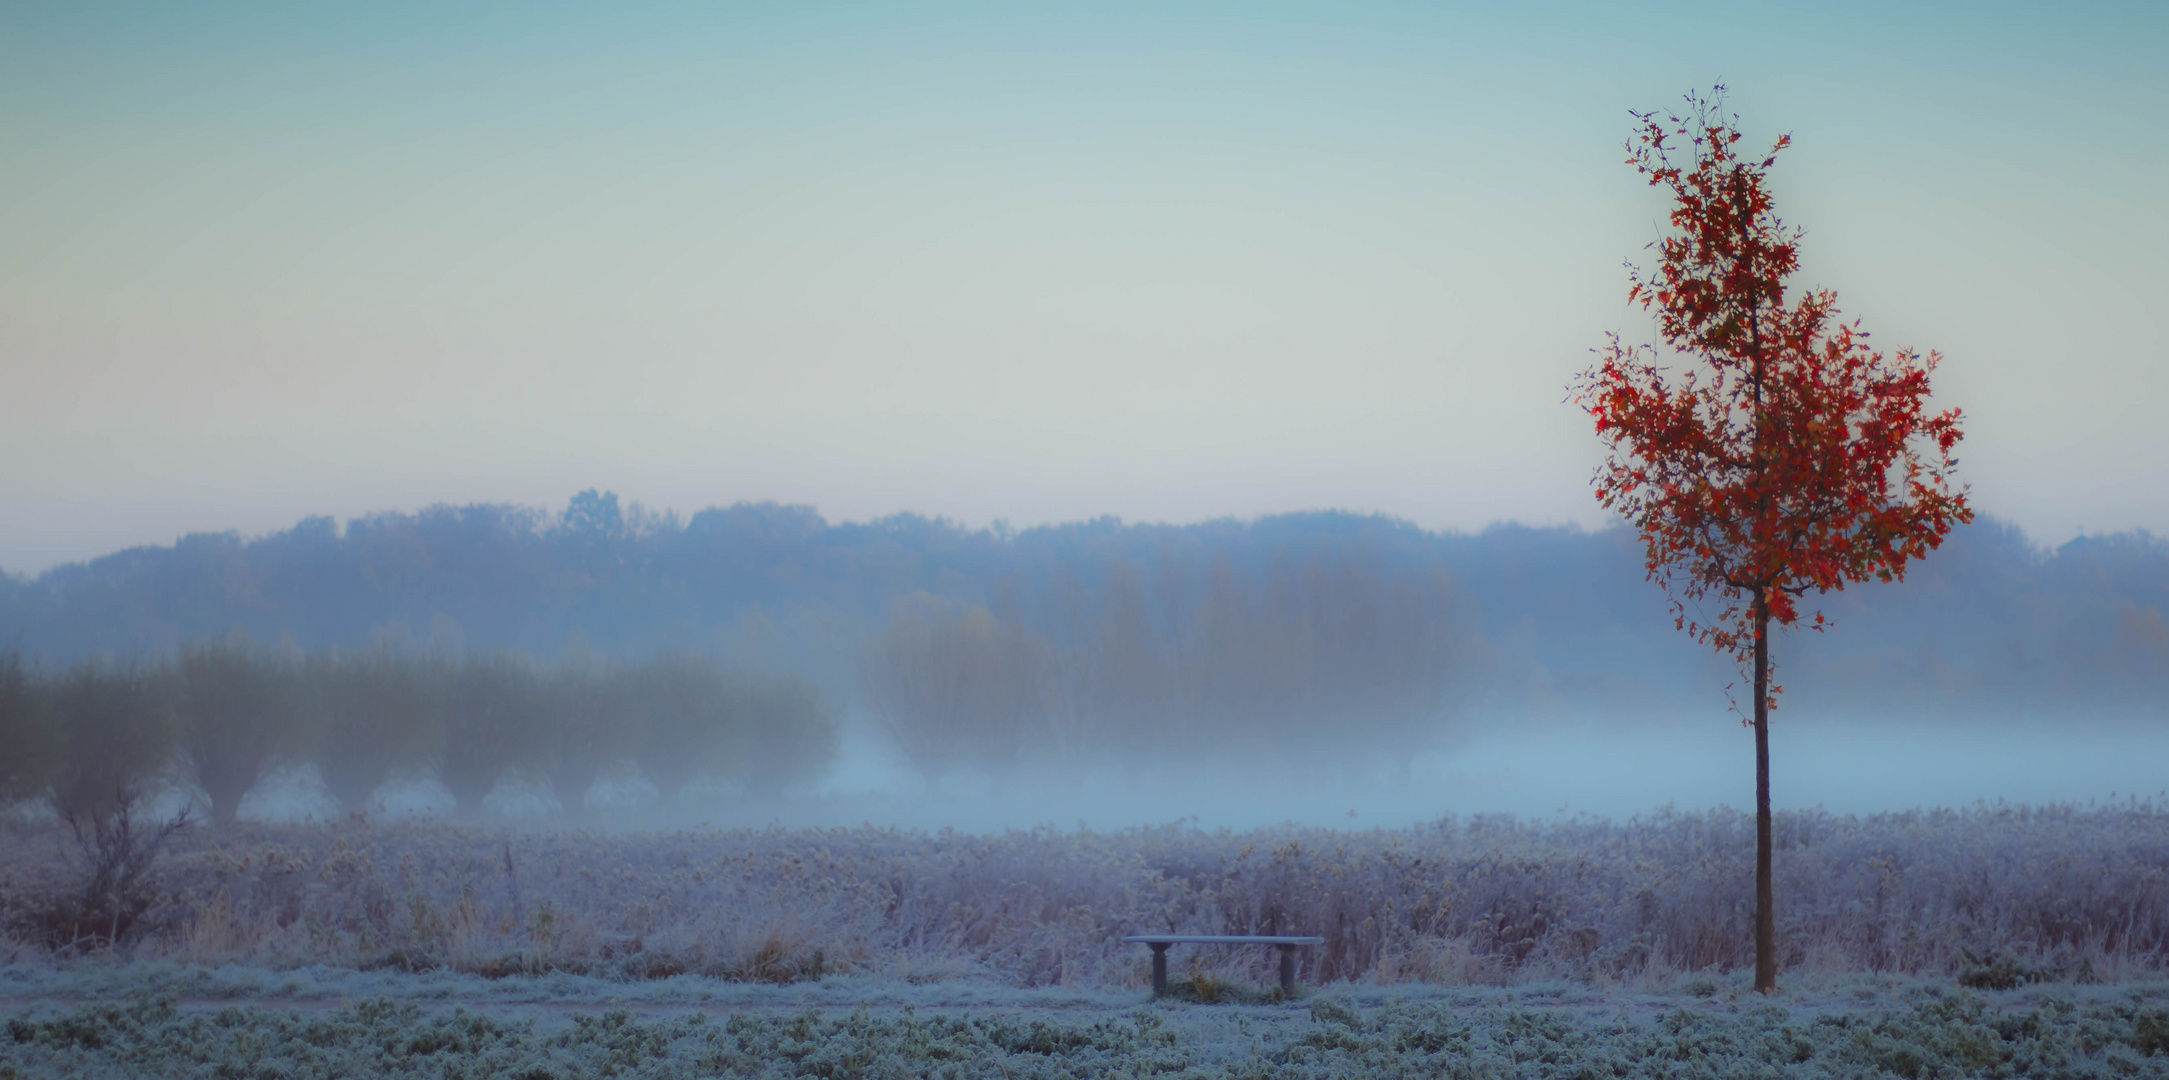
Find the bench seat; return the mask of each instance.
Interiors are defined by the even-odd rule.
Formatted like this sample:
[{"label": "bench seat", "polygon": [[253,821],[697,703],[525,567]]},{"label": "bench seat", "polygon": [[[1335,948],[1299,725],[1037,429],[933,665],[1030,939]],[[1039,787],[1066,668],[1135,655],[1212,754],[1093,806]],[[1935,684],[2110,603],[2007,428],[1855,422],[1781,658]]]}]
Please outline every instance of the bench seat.
[{"label": "bench seat", "polygon": [[1258,944],[1275,946],[1279,954],[1279,979],[1284,995],[1292,995],[1295,988],[1295,947],[1323,944],[1323,937],[1304,935],[1211,935],[1189,934],[1132,934],[1120,939],[1125,943],[1145,943],[1153,950],[1153,987],[1155,996],[1165,995],[1167,986],[1166,951],[1173,944]]}]

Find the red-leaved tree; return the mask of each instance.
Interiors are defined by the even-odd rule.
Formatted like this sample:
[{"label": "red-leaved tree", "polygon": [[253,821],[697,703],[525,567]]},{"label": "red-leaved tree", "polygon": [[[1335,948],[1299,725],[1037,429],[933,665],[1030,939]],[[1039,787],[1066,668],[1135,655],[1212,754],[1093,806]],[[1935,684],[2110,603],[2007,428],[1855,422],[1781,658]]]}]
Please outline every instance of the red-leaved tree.
[{"label": "red-leaved tree", "polygon": [[1765,177],[1789,135],[1760,157],[1742,156],[1737,116],[1724,115],[1721,85],[1707,98],[1689,94],[1685,114],[1633,113],[1640,126],[1627,144],[1629,163],[1674,200],[1669,229],[1655,245],[1661,260],[1654,276],[1630,266],[1630,300],[1655,314],[1664,347],[1625,346],[1615,333],[1572,390],[1611,453],[1594,480],[1598,500],[1633,523],[1645,544],[1648,576],[1668,590],[1677,626],[1752,669],[1757,802],[1756,989],[1768,994],[1776,984],[1767,716],[1775,703],[1768,644],[1771,627],[1802,620],[1798,598],[1862,580],[1901,580],[1907,560],[1923,556],[1972,513],[1950,479],[1961,414],[1928,412],[1929,378],[1941,357],[1903,348],[1887,355],[1870,348],[1858,323],[1838,322],[1835,293],[1823,289],[1786,293],[1802,234],[1775,216]]}]

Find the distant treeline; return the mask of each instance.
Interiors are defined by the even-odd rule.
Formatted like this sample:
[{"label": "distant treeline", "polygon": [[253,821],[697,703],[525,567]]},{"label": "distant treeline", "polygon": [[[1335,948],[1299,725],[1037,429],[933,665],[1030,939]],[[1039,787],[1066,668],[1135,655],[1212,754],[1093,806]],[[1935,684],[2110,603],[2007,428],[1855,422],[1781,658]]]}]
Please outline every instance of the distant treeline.
[{"label": "distant treeline", "polygon": [[44,671],[9,653],[0,656],[0,803],[41,800],[81,833],[101,835],[158,787],[178,782],[214,821],[232,822],[246,793],[281,765],[313,764],[329,793],[348,809],[361,809],[389,779],[428,776],[441,783],[462,816],[473,816],[508,772],[521,771],[547,786],[567,814],[578,817],[593,784],[607,772],[636,769],[667,801],[701,774],[737,784],[752,795],[771,795],[825,772],[837,752],[837,720],[804,678],[733,675],[692,656],[667,656],[638,664],[577,660],[543,666],[511,653],[447,655],[378,649],[301,655],[234,638],[188,644],[166,663],[88,661]]},{"label": "distant treeline", "polygon": [[[1027,739],[1060,745],[1082,723],[1106,744],[1137,745],[1185,724],[1195,734],[1292,730],[1320,713],[1290,701],[1373,688],[1360,663],[1423,671],[1379,694],[1424,693],[1424,706],[1474,702],[1493,712],[1638,713],[1721,708],[1728,671],[1677,632],[1628,532],[1498,526],[1473,534],[1433,534],[1392,518],[1326,512],[1176,526],[1093,521],[1012,532],[902,514],[868,523],[828,523],[810,508],[746,503],[680,517],[621,507],[612,494],[582,492],[562,514],[506,505],[442,506],[335,522],[317,517],[263,538],[211,533],[0,582],[0,643],[50,666],[92,657],[171,656],[185,643],[236,631],[314,651],[393,645],[645,658],[673,651],[722,656],[736,669],[802,673],[836,701],[900,716],[868,657],[905,634],[898,621],[937,626],[987,613],[971,633],[1020,634],[1032,640],[969,647],[1022,649],[1042,687]],[[1960,714],[2160,713],[2169,709],[2169,546],[2143,533],[2084,538],[2043,552],[2012,527],[1989,521],[1960,529],[1901,584],[1860,586],[1826,600],[1836,631],[1788,637],[1778,651],[1784,710]],[[1305,573],[1362,582],[1410,610],[1366,615],[1317,608],[1356,595],[1328,584],[1300,603],[1292,591]],[[1422,661],[1371,657],[1379,642],[1404,643],[1420,607]],[[972,753],[1000,757],[1010,751],[974,742]],[[1260,716],[1251,727],[1212,717]]]},{"label": "distant treeline", "polygon": [[861,691],[869,712],[929,784],[964,764],[1000,780],[1017,764],[1035,758],[1085,764],[1107,757],[1128,764],[1193,759],[1300,762],[1308,769],[1408,760],[1455,715],[1485,674],[1481,642],[1447,574],[1436,564],[1393,559],[1363,544],[1291,552],[1247,573],[1220,553],[1162,551],[1149,579],[1118,559],[1093,582],[1062,566],[1034,592],[1005,577],[987,607],[919,591],[898,599],[861,659]]}]

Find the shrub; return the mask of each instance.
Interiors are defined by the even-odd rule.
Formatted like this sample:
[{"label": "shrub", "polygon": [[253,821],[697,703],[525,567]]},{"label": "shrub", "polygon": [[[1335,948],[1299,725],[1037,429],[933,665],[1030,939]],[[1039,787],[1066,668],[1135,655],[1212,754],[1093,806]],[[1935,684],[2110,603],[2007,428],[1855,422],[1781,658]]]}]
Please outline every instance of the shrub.
[{"label": "shrub", "polygon": [[127,937],[158,897],[149,876],[158,849],[188,822],[188,810],[146,831],[136,825],[144,797],[165,777],[174,746],[171,672],[91,662],[65,673],[50,690],[54,713],[62,736],[62,750],[49,797],[74,842],[81,863],[79,884],[32,905],[21,927],[31,938],[60,949],[117,944]]},{"label": "shrub", "polygon": [[135,825],[136,805],[126,802],[92,828],[75,832],[81,865],[80,884],[33,905],[15,929],[61,953],[87,947],[118,945],[128,938],[162,896],[151,875],[159,851],[173,835],[191,824],[187,809],[145,831]]}]

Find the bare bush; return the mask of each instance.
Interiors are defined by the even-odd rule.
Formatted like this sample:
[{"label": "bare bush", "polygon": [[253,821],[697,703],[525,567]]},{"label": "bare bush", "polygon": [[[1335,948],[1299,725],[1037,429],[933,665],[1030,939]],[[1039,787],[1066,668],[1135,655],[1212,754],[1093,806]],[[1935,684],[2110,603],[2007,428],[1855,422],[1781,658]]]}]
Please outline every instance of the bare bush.
[{"label": "bare bush", "polygon": [[238,637],[223,641],[191,644],[182,650],[177,670],[175,708],[179,746],[194,780],[207,797],[212,823],[223,827],[234,823],[241,799],[283,755],[294,752],[303,733],[307,704],[299,663]]},{"label": "bare bush", "polygon": [[28,912],[18,918],[16,930],[60,953],[121,944],[137,931],[144,918],[165,896],[152,877],[157,855],[169,839],[190,824],[189,810],[185,809],[145,831],[136,826],[137,801],[122,801],[109,815],[87,825],[71,820],[77,854],[79,885],[30,903]]},{"label": "bare bush", "polygon": [[166,780],[175,744],[172,672],[90,661],[62,674],[48,691],[61,748],[48,796],[76,851],[78,883],[33,901],[19,917],[17,930],[60,950],[117,944],[126,938],[159,897],[149,877],[158,848],[188,821],[188,810],[146,832],[136,826],[145,797]]}]

